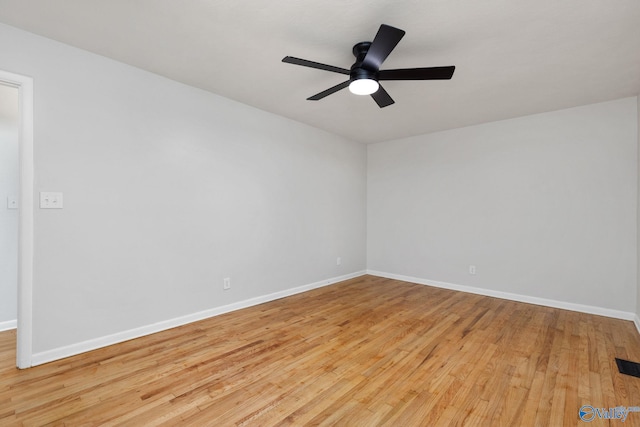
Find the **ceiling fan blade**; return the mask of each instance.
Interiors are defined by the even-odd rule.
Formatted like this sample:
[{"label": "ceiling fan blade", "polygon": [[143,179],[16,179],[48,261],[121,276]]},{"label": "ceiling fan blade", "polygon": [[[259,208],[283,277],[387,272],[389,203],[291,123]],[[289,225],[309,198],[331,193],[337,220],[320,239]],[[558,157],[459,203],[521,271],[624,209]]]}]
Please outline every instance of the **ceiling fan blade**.
[{"label": "ceiling fan blade", "polygon": [[282,59],[282,62],[314,68],[348,75],[350,74],[350,70],[342,68],[311,61],[289,56],[287,56]]},{"label": "ceiling fan blade", "polygon": [[451,79],[455,70],[455,66],[445,66],[443,67],[432,67],[420,68],[400,69],[382,70],[378,72],[378,80],[442,80]]},{"label": "ceiling fan blade", "polygon": [[405,34],[405,31],[383,24],[382,23],[362,63],[362,67],[371,70],[377,71],[388,56],[396,46]]},{"label": "ceiling fan blade", "polygon": [[376,102],[380,108],[383,108],[392,104],[394,104],[394,101],[382,86],[380,85],[377,91],[372,94],[371,95],[371,96]]},{"label": "ceiling fan blade", "polygon": [[310,97],[306,99],[316,101],[321,99],[336,92],[349,86],[351,80],[349,80],[328,89]]}]

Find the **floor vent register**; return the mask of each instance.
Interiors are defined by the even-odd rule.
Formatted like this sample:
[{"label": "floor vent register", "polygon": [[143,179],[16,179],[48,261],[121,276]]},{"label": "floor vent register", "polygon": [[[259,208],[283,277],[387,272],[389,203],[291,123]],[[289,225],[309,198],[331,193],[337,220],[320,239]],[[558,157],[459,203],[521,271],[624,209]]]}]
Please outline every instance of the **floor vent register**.
[{"label": "floor vent register", "polygon": [[640,363],[633,362],[617,358],[615,358],[616,363],[618,367],[620,373],[640,378]]}]

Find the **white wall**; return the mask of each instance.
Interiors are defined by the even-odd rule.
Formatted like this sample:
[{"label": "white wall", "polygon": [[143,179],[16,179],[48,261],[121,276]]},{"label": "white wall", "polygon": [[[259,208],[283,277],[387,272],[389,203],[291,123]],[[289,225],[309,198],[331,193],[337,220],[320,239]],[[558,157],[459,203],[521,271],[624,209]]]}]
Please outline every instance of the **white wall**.
[{"label": "white wall", "polygon": [[[638,149],[639,153],[637,171],[638,169],[638,188],[637,221],[638,243],[640,247],[640,94],[637,95],[637,123],[636,132]],[[638,286],[637,293],[636,307],[635,314],[636,312],[635,320],[636,326],[640,333],[640,249],[637,252],[637,282]]]},{"label": "white wall", "polygon": [[[636,238],[637,162],[637,104],[636,97],[372,145],[368,146],[368,269],[445,283],[633,313],[636,309],[637,242]],[[468,274],[469,265],[477,265],[477,275]]]},{"label": "white wall", "polygon": [[[41,353],[154,323],[365,270],[366,147],[324,132],[137,69],[0,24],[0,69],[33,77],[35,97],[35,190],[64,192],[64,210],[35,210],[34,332],[33,353]],[[223,277],[232,277],[232,290],[222,291]],[[343,265],[335,265],[339,255]]]},{"label": "white wall", "polygon": [[8,198],[17,198],[18,192],[18,127],[19,123],[18,110],[18,89],[0,84],[0,331],[15,327],[17,316],[17,257],[18,209],[9,209],[7,202]]}]

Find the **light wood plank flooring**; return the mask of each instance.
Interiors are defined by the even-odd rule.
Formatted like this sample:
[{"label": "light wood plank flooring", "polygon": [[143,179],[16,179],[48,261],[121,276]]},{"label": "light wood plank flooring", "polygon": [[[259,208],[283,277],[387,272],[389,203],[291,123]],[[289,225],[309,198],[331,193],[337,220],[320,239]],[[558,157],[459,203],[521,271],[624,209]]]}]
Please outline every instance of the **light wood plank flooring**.
[{"label": "light wood plank flooring", "polygon": [[624,425],[620,420],[585,423],[578,418],[579,407],[588,404],[600,408],[640,406],[640,379],[619,374],[613,357],[640,361],[640,337],[631,322],[508,301],[369,276],[355,279],[22,371],[15,369],[15,332],[0,333],[0,425],[261,426],[279,425],[412,426],[468,425],[473,426],[531,426],[640,425],[640,413],[630,413]]}]

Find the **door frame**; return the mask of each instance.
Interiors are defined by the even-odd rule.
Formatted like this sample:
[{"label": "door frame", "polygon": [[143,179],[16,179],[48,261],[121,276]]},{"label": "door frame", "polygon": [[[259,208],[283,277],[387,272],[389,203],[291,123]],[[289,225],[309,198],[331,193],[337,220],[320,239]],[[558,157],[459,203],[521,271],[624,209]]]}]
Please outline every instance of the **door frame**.
[{"label": "door frame", "polygon": [[0,70],[0,84],[16,87],[19,92],[19,194],[18,245],[18,293],[16,363],[17,367],[21,369],[32,367],[32,326],[33,265],[34,241],[34,164],[33,129],[34,104],[33,93],[33,78]]}]

